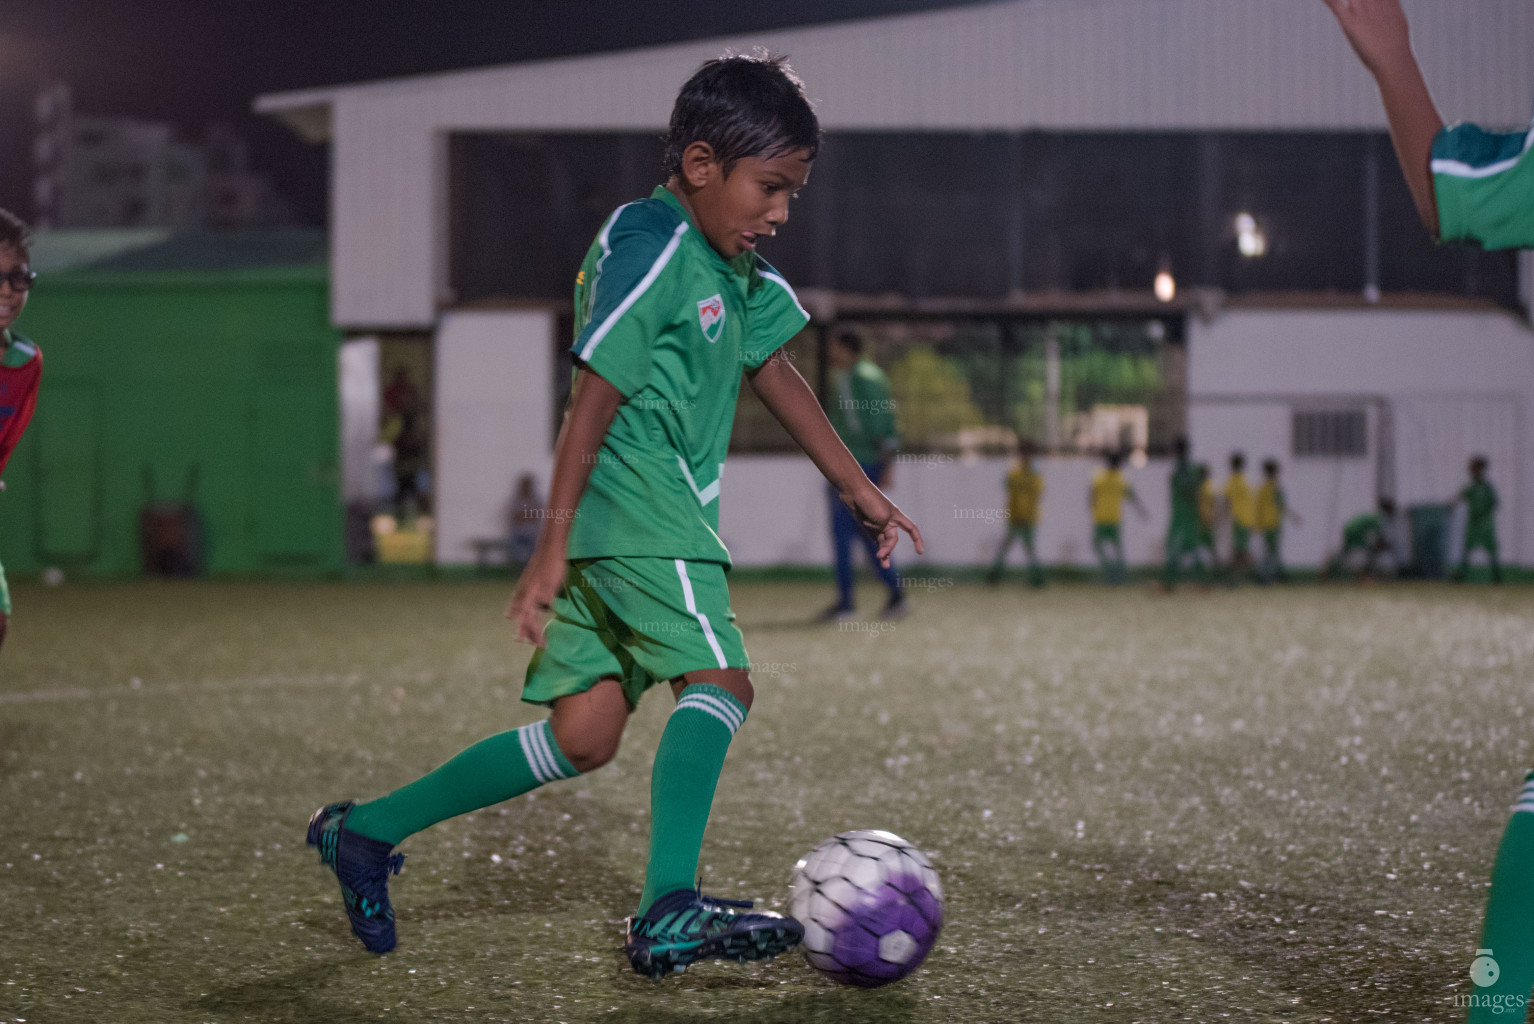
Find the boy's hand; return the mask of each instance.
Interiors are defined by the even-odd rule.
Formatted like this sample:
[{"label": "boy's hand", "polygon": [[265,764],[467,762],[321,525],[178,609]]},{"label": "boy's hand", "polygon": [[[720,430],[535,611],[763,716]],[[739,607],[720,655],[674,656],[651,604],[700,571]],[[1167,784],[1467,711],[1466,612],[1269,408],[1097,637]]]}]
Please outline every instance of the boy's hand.
[{"label": "boy's hand", "polygon": [[505,617],[516,624],[516,639],[542,648],[545,644],[544,625],[544,613],[549,611],[565,580],[568,562],[561,554],[553,552],[553,547],[540,544],[524,570],[506,610]]},{"label": "boy's hand", "polygon": [[881,566],[889,568],[891,557],[897,545],[900,530],[904,530],[911,538],[917,554],[923,553],[925,546],[918,527],[907,517],[876,487],[871,487],[858,494],[850,495],[843,493],[841,497],[865,530],[878,541],[877,558]]},{"label": "boy's hand", "polygon": [[1375,74],[1396,65],[1403,59],[1412,61],[1408,22],[1398,0],[1323,0],[1337,18],[1347,38],[1366,67]]}]

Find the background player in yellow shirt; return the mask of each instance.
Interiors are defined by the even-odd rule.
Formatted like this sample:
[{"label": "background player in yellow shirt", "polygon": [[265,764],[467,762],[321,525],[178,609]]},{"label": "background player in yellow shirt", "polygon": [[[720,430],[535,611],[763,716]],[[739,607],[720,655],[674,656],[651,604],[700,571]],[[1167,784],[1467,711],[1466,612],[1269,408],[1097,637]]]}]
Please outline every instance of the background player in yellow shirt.
[{"label": "background player in yellow shirt", "polygon": [[1223,492],[1227,513],[1231,519],[1232,551],[1229,566],[1229,582],[1234,584],[1241,574],[1249,573],[1252,565],[1250,550],[1250,535],[1256,524],[1256,504],[1254,495],[1244,475],[1244,454],[1238,451],[1230,455],[1230,474]]},{"label": "background player in yellow shirt", "polygon": [[1276,459],[1266,459],[1263,464],[1264,481],[1257,492],[1255,506],[1256,526],[1262,533],[1265,547],[1263,560],[1259,570],[1259,579],[1263,582],[1286,579],[1286,574],[1281,557],[1282,529],[1286,519],[1299,523],[1299,517],[1288,508],[1285,494],[1279,482],[1280,466]]},{"label": "background player in yellow shirt", "polygon": [[1121,473],[1122,453],[1115,451],[1105,455],[1105,467],[1094,476],[1089,493],[1089,506],[1093,521],[1093,548],[1104,571],[1106,581],[1112,584],[1121,584],[1126,576],[1121,534],[1122,508],[1125,501],[1132,503],[1143,520],[1149,516],[1132,487]]},{"label": "background player in yellow shirt", "polygon": [[988,575],[988,582],[996,583],[1000,580],[1006,557],[1015,539],[1021,541],[1028,561],[1029,583],[1033,586],[1042,586],[1044,581],[1042,570],[1037,559],[1034,543],[1034,530],[1038,520],[1039,503],[1044,489],[1043,477],[1033,466],[1034,449],[1032,442],[1025,439],[1020,444],[1019,457],[1005,479],[1008,498],[1008,529]]}]

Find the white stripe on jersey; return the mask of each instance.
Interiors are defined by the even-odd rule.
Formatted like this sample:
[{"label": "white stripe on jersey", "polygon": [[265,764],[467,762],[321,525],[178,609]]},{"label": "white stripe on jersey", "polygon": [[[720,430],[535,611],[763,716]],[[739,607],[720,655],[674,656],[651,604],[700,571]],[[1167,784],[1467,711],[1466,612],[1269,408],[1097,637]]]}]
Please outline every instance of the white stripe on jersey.
[{"label": "white stripe on jersey", "polygon": [[592,335],[579,354],[581,361],[589,361],[591,355],[600,342],[624,314],[647,290],[664,269],[677,248],[683,235],[690,227],[685,220],[677,225],[671,238],[643,278],[606,319]]}]

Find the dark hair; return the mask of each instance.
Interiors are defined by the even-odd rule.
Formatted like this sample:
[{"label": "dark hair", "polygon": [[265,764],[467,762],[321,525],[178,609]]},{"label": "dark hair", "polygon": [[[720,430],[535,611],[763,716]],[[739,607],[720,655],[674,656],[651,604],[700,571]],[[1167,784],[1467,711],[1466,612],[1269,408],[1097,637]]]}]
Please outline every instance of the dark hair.
[{"label": "dark hair", "polygon": [[30,245],[33,239],[31,230],[26,223],[7,210],[0,208],[0,246],[9,246],[14,248],[25,258],[30,259]]},{"label": "dark hair", "polygon": [[1239,451],[1231,453],[1230,460],[1230,465],[1233,470],[1239,470],[1244,468],[1245,462],[1244,454]]},{"label": "dark hair", "polygon": [[1173,445],[1174,453],[1179,459],[1184,459],[1188,457],[1190,450],[1190,444],[1189,439],[1185,436],[1179,436],[1175,438]]},{"label": "dark hair", "polygon": [[1383,513],[1387,515],[1393,515],[1396,510],[1395,502],[1391,498],[1381,496],[1378,501],[1378,506]]},{"label": "dark hair", "polygon": [[1275,459],[1270,458],[1264,461],[1262,467],[1265,474],[1269,476],[1276,476],[1279,472],[1279,462]]},{"label": "dark hair", "polygon": [[832,341],[856,354],[861,355],[864,350],[864,341],[861,335],[856,329],[849,327],[840,327],[832,333]]},{"label": "dark hair", "polygon": [[1117,469],[1121,464],[1125,454],[1120,450],[1111,450],[1105,453],[1105,461],[1110,469]]},{"label": "dark hair", "polygon": [[803,85],[783,57],[763,53],[753,56],[729,54],[706,62],[681,88],[672,112],[666,141],[663,171],[668,178],[681,172],[683,153],[690,144],[701,141],[711,146],[727,177],[741,158],[779,155],[805,149],[812,160],[818,153],[821,133],[818,121],[803,91]]},{"label": "dark hair", "polygon": [[1471,472],[1475,472],[1478,470],[1484,472],[1489,465],[1489,461],[1487,457],[1483,455],[1476,455],[1471,458],[1469,465]]}]

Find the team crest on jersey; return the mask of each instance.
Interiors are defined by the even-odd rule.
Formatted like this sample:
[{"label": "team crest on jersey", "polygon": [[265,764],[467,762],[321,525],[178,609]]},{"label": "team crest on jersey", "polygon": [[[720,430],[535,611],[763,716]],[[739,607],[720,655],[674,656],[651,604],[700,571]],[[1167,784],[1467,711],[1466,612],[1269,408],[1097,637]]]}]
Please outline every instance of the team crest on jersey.
[{"label": "team crest on jersey", "polygon": [[704,337],[711,343],[716,343],[721,335],[725,316],[725,311],[720,294],[714,296],[698,302],[698,311],[700,326]]}]

